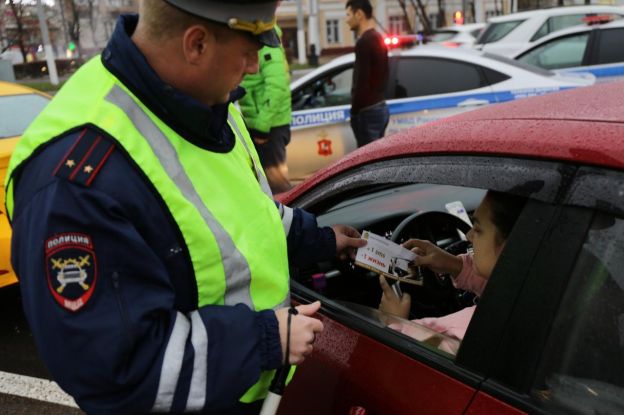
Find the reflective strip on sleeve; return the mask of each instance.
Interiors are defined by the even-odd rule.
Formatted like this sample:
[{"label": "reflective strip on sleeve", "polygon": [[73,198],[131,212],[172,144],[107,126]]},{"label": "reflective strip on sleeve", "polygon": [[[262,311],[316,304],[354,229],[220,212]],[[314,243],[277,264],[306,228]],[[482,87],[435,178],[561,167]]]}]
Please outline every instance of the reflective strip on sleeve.
[{"label": "reflective strip on sleeve", "polygon": [[194,351],[194,358],[193,371],[187,403],[187,411],[200,411],[204,407],[206,399],[207,375],[207,367],[208,339],[207,332],[202,319],[198,311],[193,311],[190,316],[191,318],[191,340]]},{"label": "reflective strip on sleeve", "polygon": [[286,236],[288,236],[292,223],[294,215],[294,213],[293,209],[287,206],[280,204],[279,211],[280,211],[280,215],[282,219],[282,222]]},{"label": "reflective strip on sleeve", "polygon": [[186,316],[179,312],[177,312],[174,326],[165,351],[161,372],[158,389],[152,412],[169,412],[171,409],[181,370],[185,348],[191,325]]},{"label": "reflective strip on sleeve", "polygon": [[246,258],[239,252],[230,236],[216,219],[202,201],[181,163],[177,153],[169,140],[159,128],[133,99],[129,94],[115,84],[106,98],[106,100],[122,109],[150,146],[167,174],[180,190],[186,199],[194,205],[215,237],[221,251],[222,261],[226,277],[226,286],[224,296],[224,305],[246,304],[250,309],[255,310],[250,294],[251,274]]}]

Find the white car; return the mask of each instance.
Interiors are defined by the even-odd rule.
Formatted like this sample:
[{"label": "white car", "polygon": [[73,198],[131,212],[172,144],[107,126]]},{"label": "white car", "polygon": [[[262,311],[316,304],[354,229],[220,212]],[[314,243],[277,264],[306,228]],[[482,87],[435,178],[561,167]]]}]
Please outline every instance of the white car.
[{"label": "white car", "polygon": [[[592,75],[560,75],[499,56],[466,49],[454,49],[437,46],[420,46],[409,50],[390,52],[389,57],[389,78],[386,96],[391,116],[386,135],[417,125],[487,105],[592,84],[596,81]],[[299,181],[342,157],[356,148],[356,142],[349,124],[350,99],[354,60],[354,54],[348,54],[331,61],[291,83],[293,116],[292,123],[292,138],[287,150],[287,160],[291,181]]]},{"label": "white car", "polygon": [[474,43],[486,25],[483,23],[471,23],[473,24],[454,25],[442,27],[434,30],[431,35],[427,36],[427,44],[440,44],[451,47],[471,47]]},{"label": "white car", "polygon": [[591,73],[597,78],[597,82],[602,82],[624,79],[624,19],[612,22],[600,25],[582,25],[556,32],[541,39],[531,47],[522,51],[515,56],[516,60],[562,73]]},{"label": "white car", "polygon": [[590,5],[586,6],[562,7],[528,11],[490,18],[486,27],[477,40],[475,48],[509,57],[513,57],[518,52],[533,45],[536,41],[553,32],[581,24],[588,18],[599,16],[609,17],[613,20],[624,17],[624,6],[608,6]]}]

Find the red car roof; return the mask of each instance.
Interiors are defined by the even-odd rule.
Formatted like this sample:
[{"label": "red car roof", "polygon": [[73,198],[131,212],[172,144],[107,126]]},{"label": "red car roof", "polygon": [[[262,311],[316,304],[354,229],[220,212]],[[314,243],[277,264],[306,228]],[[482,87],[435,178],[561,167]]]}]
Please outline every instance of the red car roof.
[{"label": "red car roof", "polygon": [[281,196],[281,200],[291,200],[330,177],[356,166],[387,158],[429,154],[490,154],[559,160],[624,169],[624,81],[588,87],[490,106],[412,128],[376,141],[348,155],[335,164],[318,172],[299,186]]}]

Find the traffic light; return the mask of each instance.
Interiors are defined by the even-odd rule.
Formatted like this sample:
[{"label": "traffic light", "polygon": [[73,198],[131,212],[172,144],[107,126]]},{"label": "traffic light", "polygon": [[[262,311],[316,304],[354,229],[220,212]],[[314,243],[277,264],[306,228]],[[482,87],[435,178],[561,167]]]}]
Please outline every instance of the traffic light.
[{"label": "traffic light", "polygon": [[76,46],[74,42],[72,41],[70,41],[68,45],[68,49],[71,51],[74,51],[76,48]]},{"label": "traffic light", "polygon": [[458,10],[454,12],[453,17],[454,24],[459,25],[463,25],[464,23],[464,15],[462,11]]}]

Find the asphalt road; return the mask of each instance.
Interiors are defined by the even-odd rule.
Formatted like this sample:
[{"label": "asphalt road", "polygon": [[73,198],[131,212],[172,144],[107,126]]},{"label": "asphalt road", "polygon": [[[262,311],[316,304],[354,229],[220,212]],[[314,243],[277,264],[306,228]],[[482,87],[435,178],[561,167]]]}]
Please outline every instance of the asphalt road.
[{"label": "asphalt road", "polygon": [[0,289],[0,342],[0,414],[5,415],[38,414],[53,415],[68,414],[66,415],[82,414],[83,412],[77,409],[72,399],[62,392],[56,384],[50,381],[50,375],[38,356],[34,341],[22,311],[19,288],[15,286]]}]

